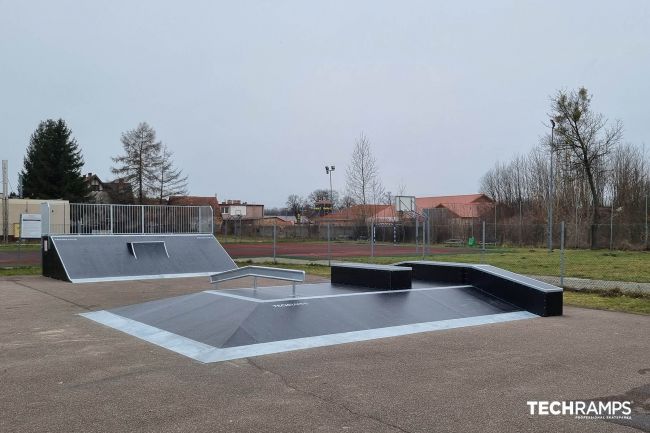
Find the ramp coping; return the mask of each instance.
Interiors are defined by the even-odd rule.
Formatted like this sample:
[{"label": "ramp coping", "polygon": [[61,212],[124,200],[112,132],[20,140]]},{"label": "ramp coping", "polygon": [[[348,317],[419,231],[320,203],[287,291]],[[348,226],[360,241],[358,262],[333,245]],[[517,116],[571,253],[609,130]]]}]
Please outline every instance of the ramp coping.
[{"label": "ramp coping", "polygon": [[376,270],[391,271],[409,271],[410,268],[402,266],[391,265],[375,264],[367,263],[345,262],[333,262],[332,266],[349,268],[364,269]]}]

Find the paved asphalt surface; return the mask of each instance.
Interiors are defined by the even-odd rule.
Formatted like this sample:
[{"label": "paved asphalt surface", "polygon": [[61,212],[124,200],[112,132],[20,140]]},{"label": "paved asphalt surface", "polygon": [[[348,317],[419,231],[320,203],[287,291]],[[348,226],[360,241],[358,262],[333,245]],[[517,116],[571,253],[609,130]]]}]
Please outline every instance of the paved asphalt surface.
[{"label": "paved asphalt surface", "polygon": [[600,420],[578,420],[568,416],[529,416],[527,400],[586,400],[604,398],[634,401],[635,411],[650,413],[650,316],[566,308],[563,317],[542,318],[428,333],[278,354],[205,365],[77,316],[81,312],[104,309],[208,289],[207,278],[74,285],[38,277],[8,277],[0,280],[0,432],[215,432],[248,431],[295,432],[330,431],[355,432],[627,432],[650,431],[649,415],[633,417],[635,428]]}]

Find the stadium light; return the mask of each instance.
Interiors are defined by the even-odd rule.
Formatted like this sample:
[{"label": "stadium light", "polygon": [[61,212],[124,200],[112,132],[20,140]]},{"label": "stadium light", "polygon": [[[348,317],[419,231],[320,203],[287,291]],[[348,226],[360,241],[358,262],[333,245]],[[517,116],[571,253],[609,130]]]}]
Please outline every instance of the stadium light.
[{"label": "stadium light", "polygon": [[[330,186],[330,214],[334,213],[333,212],[333,200],[332,177],[332,173],[335,169],[334,165],[329,166],[325,166],[326,174],[330,175],[329,176]],[[331,256],[330,233],[330,225],[329,222],[327,226],[328,228],[328,234],[327,238],[328,242],[328,265],[331,266]]]},{"label": "stadium light", "polygon": [[550,157],[550,167],[549,190],[548,219],[548,246],[549,252],[553,252],[553,240],[552,236],[553,220],[553,183],[554,177],[553,170],[554,148],[554,130],[556,125],[554,120],[550,119],[552,129],[550,146],[551,150]]}]

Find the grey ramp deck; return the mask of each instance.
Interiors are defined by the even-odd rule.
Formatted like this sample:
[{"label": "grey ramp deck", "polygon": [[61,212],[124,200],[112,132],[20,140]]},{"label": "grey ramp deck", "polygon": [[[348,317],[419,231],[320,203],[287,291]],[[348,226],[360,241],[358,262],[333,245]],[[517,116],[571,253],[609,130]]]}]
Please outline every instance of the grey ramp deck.
[{"label": "grey ramp deck", "polygon": [[267,299],[256,295],[253,289],[237,291],[237,297],[228,296],[230,291],[210,291],[92,313],[84,313],[86,317],[204,362],[218,361],[271,353],[436,330],[537,317],[469,286],[437,287],[421,286],[410,290],[396,291],[344,291],[327,283],[299,286],[299,296],[289,300],[284,297]]},{"label": "grey ramp deck", "polygon": [[51,237],[53,245],[57,251],[69,280],[73,282],[86,282],[194,276],[206,276],[212,273],[236,268],[236,265],[213,235],[194,235],[91,235],[69,236],[59,235]]}]

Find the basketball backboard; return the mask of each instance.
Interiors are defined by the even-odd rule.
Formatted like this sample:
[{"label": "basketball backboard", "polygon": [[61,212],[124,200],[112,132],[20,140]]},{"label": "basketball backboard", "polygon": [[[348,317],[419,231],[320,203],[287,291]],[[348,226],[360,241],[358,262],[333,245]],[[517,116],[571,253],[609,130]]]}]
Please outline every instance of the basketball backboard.
[{"label": "basketball backboard", "polygon": [[401,212],[412,212],[416,211],[416,203],[415,196],[395,196],[395,205],[396,211]]}]

